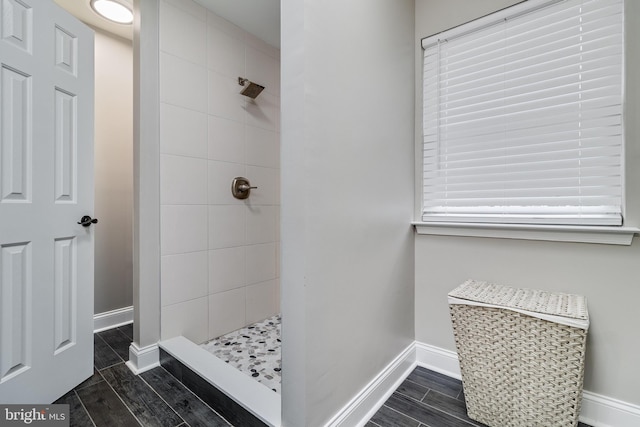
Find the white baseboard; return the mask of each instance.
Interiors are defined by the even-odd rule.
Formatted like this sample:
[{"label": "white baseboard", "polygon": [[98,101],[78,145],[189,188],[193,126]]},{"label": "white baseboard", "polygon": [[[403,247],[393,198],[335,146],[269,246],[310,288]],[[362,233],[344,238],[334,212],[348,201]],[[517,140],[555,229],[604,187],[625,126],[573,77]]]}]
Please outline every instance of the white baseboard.
[{"label": "white baseboard", "polygon": [[[580,417],[580,421],[595,427],[631,427],[640,426],[640,406],[590,392],[584,390]],[[458,360],[456,352],[440,348],[415,341],[416,355],[416,364],[455,378],[461,378]]]},{"label": "white baseboard", "polygon": [[131,306],[106,312],[100,313],[94,315],[94,333],[131,323],[133,322],[133,306]]},{"label": "white baseboard", "polygon": [[129,348],[129,361],[126,362],[127,367],[136,375],[140,374],[153,368],[160,366],[159,360],[160,356],[159,347],[157,344],[151,345],[141,348],[138,347],[134,341]]},{"label": "white baseboard", "polygon": [[415,367],[415,363],[416,357],[414,344],[411,344],[390,363],[354,398],[327,423],[325,427],[362,427],[370,419]]},{"label": "white baseboard", "polygon": [[457,379],[461,379],[461,374],[458,360],[456,352],[448,350],[415,341],[416,351],[416,364],[431,370]]},{"label": "white baseboard", "polygon": [[632,404],[608,397],[587,391],[584,391],[580,419],[580,421],[595,427],[617,427],[640,426],[640,406]]}]

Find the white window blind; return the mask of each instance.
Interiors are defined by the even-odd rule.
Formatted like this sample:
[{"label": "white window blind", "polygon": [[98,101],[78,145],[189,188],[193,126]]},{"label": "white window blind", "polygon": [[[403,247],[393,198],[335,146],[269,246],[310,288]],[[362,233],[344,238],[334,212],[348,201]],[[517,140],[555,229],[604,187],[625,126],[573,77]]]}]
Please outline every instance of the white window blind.
[{"label": "white window blind", "polygon": [[423,221],[617,225],[622,224],[623,180],[622,72],[623,68],[623,0],[589,0],[541,1],[531,0],[423,40],[424,56],[423,97],[424,177]]}]

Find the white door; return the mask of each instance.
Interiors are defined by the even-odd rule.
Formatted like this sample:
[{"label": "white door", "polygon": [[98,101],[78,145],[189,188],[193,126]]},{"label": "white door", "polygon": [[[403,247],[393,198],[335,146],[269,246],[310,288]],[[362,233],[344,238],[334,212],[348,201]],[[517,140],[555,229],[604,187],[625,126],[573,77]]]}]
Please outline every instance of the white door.
[{"label": "white door", "polygon": [[92,374],[93,358],[93,228],[76,224],[85,215],[93,215],[93,31],[48,0],[0,0],[0,336],[0,403],[47,404],[56,399]]}]

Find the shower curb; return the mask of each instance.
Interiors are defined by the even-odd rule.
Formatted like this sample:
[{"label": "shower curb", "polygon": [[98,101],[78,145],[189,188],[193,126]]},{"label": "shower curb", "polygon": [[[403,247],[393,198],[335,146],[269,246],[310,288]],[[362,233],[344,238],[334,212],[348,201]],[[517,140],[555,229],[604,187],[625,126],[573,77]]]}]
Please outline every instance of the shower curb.
[{"label": "shower curb", "polygon": [[280,396],[267,387],[222,361],[192,342],[183,337],[176,337],[159,343],[160,347],[160,364],[206,403],[233,425],[252,427],[280,427],[281,401]]}]

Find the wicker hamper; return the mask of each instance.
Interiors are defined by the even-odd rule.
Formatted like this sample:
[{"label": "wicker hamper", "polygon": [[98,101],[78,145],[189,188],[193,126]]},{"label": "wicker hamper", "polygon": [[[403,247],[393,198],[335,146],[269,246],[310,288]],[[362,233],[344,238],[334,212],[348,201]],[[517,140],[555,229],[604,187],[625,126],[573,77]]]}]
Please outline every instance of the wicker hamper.
[{"label": "wicker hamper", "polygon": [[468,413],[468,417],[492,427],[531,426],[547,427],[576,426],[581,406],[586,338],[589,323],[585,297],[581,296],[514,288],[469,280],[449,293],[449,304]]}]

